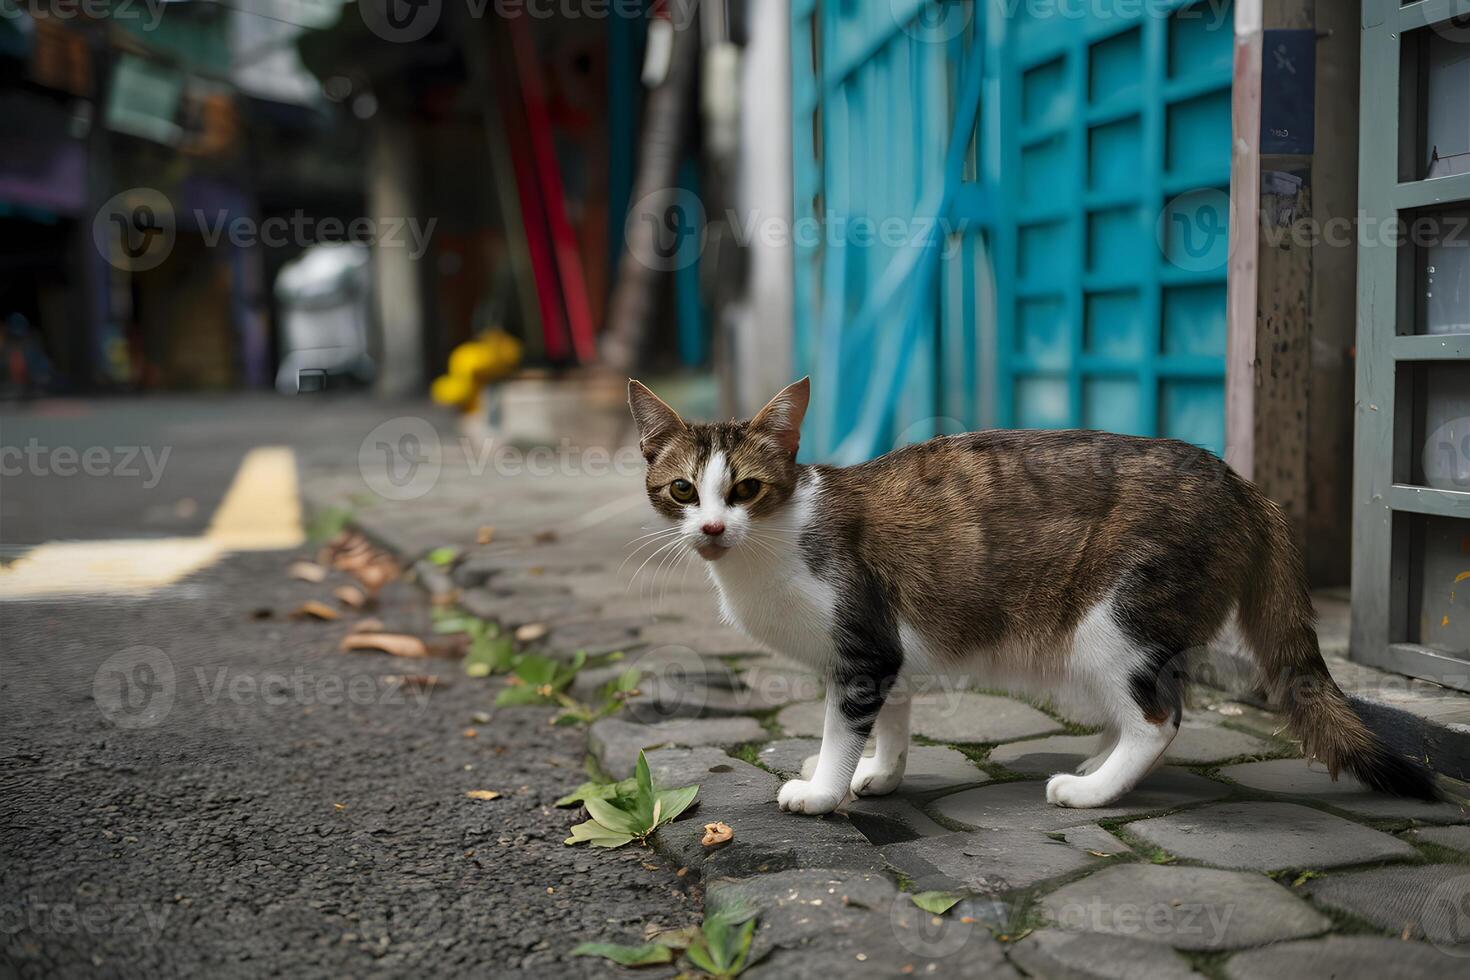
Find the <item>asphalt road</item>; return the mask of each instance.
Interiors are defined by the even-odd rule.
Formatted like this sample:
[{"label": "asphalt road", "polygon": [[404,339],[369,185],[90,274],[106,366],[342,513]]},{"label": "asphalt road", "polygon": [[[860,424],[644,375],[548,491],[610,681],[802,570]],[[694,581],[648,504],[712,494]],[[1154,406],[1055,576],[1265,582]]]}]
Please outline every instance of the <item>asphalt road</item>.
[{"label": "asphalt road", "polygon": [[[405,662],[377,654],[340,654],[335,647],[347,624],[290,620],[289,610],[330,590],[287,577],[288,553],[237,554],[147,598],[105,596],[0,603],[0,975],[71,976],[461,974],[591,976],[609,973],[602,961],[562,958],[580,940],[636,940],[647,923],[675,926],[698,920],[698,887],[646,851],[588,852],[561,844],[577,813],[550,804],[582,779],[583,733],[551,727],[539,710],[504,710],[484,724],[495,688],[441,659],[407,669],[442,674],[448,684],[423,693],[396,683]],[[255,444],[290,444],[316,461],[349,464],[378,407],[341,403],[303,418],[297,405],[250,400],[69,405],[64,423],[51,415],[0,416],[0,445],[22,445],[32,432],[56,445],[174,445],[164,480],[146,491],[123,489],[127,477],[51,477],[32,471],[0,477],[1,539],[13,555],[42,540],[190,534],[203,527],[245,451]],[[423,628],[427,614],[416,588],[402,582],[386,589],[380,615],[390,627]],[[477,788],[504,794],[491,802],[466,797]]]}]

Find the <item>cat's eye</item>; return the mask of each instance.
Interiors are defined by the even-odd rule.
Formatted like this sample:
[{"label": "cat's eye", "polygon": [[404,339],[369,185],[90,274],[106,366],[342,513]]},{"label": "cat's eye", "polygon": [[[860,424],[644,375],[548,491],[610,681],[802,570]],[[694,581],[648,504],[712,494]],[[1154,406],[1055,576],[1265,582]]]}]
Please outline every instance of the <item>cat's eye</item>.
[{"label": "cat's eye", "polygon": [[744,502],[752,500],[759,492],[761,488],[761,481],[754,479],[744,479],[735,484],[732,491],[732,502]]},{"label": "cat's eye", "polygon": [[698,498],[693,484],[686,480],[680,479],[672,482],[669,486],[669,491],[672,498],[677,502],[684,504],[692,503]]}]

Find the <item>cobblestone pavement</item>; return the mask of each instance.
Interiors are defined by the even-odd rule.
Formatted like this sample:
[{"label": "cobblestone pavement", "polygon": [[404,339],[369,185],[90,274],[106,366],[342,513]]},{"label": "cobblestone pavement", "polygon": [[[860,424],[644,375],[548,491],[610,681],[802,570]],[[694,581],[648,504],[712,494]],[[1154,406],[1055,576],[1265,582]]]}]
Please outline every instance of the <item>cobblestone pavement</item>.
[{"label": "cobblestone pavement", "polygon": [[[588,467],[586,454],[571,452],[530,473],[522,456],[491,460],[464,445],[443,447],[435,473],[409,500],[363,490],[372,473],[307,469],[306,494],[313,507],[350,506],[357,526],[410,561],[443,546],[459,551],[449,569],[420,564],[420,583],[447,602],[535,638],[522,646],[556,655],[618,651],[643,673],[637,698],[587,731],[589,758],[609,777],[626,777],[642,748],[662,786],[700,785],[697,806],[656,834],[651,846],[666,859],[703,878],[707,910],[738,902],[760,910],[751,976],[786,977],[840,971],[854,977],[906,975],[1094,977],[1438,976],[1470,970],[1470,827],[1459,805],[1399,801],[1370,794],[1346,777],[1335,783],[1299,757],[1271,714],[1198,688],[1166,764],[1116,806],[1074,811],[1045,804],[1042,780],[1092,754],[1090,733],[1042,707],[999,694],[936,684],[914,707],[915,747],[903,785],[891,796],[854,802],[822,819],[783,814],[774,804],[780,781],[799,773],[818,748],[820,680],[719,624],[712,592],[694,561],[638,544],[650,523],[636,454],[608,467]],[[968,896],[941,918],[919,910],[910,896],[928,890],[960,891]],[[734,840],[713,850],[701,846],[702,826],[717,819],[733,827]],[[576,690],[591,691],[607,673],[579,678]]]}]

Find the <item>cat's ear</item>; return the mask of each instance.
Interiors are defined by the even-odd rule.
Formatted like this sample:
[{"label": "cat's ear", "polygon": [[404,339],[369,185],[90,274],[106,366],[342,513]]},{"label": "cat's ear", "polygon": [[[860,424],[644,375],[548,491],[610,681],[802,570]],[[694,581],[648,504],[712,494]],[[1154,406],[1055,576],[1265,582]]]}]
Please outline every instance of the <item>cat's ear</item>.
[{"label": "cat's ear", "polygon": [[751,429],[761,431],[773,438],[782,448],[794,455],[799,448],[800,430],[809,402],[810,392],[809,378],[803,378],[783,389],[751,420]]},{"label": "cat's ear", "polygon": [[638,380],[629,379],[629,405],[640,436],[640,449],[646,460],[651,462],[659,446],[673,435],[686,430],[687,426],[677,413]]}]

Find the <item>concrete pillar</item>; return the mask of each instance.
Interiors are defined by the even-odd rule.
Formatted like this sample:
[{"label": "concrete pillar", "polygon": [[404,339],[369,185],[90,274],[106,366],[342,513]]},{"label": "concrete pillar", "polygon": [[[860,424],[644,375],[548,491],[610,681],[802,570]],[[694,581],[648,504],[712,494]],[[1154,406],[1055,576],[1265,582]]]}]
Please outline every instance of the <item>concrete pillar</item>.
[{"label": "concrete pillar", "polygon": [[[379,369],[376,390],[381,394],[391,396],[414,396],[425,392],[424,350],[425,310],[420,270],[410,248],[404,247],[404,235],[387,246],[373,246],[373,265],[377,344],[374,353]],[[384,111],[375,116],[368,172],[368,214],[377,229],[395,229],[412,216],[425,220],[415,209],[417,177],[416,144],[412,123]]]},{"label": "concrete pillar", "polygon": [[[736,185],[737,227],[753,227],[757,231],[748,248],[749,272],[747,293],[732,318],[736,326],[733,346],[736,411],[744,418],[763,406],[770,397],[791,381],[794,302],[792,228],[791,10],[789,0],[749,0],[747,10],[749,29],[741,76],[740,167]],[[776,231],[766,241],[761,228]]]}]

